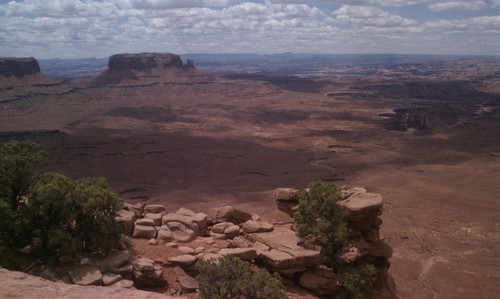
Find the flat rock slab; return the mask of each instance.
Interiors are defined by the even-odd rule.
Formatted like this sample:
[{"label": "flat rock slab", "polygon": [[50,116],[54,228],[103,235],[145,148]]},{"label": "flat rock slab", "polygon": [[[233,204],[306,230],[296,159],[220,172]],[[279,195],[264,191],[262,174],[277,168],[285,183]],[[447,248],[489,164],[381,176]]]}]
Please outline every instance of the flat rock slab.
[{"label": "flat rock slab", "polygon": [[160,213],[166,211],[166,209],[164,205],[158,205],[152,204],[150,205],[146,205],[144,208],[144,212],[145,214],[150,213]]},{"label": "flat rock slab", "polygon": [[248,235],[250,240],[262,243],[273,249],[284,252],[293,257],[293,266],[315,267],[320,265],[322,257],[320,251],[316,250],[306,249],[298,245],[297,244],[302,240],[297,237],[294,231],[286,228],[279,227],[272,230],[274,231],[263,233],[254,233]]},{"label": "flat rock slab", "polygon": [[179,267],[175,267],[174,269],[174,273],[176,277],[176,279],[180,284],[182,289],[188,291],[194,291],[198,289],[199,285],[197,281],[192,277],[187,274],[186,273],[183,269]]},{"label": "flat rock slab", "polygon": [[338,204],[345,209],[350,212],[368,211],[377,210],[381,209],[383,205],[383,200],[382,195],[375,193],[356,193],[344,200],[338,202]]},{"label": "flat rock slab", "polygon": [[273,198],[277,200],[281,200],[288,201],[286,200],[296,201],[297,198],[299,193],[300,193],[300,190],[292,188],[276,188],[273,194]]},{"label": "flat rock slab", "polygon": [[123,280],[109,287],[95,286],[84,286],[68,284],[60,282],[53,282],[37,277],[20,272],[15,272],[0,268],[0,298],[24,298],[35,299],[58,298],[64,299],[77,298],[91,298],[96,299],[100,298],[113,299],[178,299],[187,297],[174,297],[156,293],[137,290],[134,289],[122,288],[121,285],[127,282]]},{"label": "flat rock slab", "polygon": [[112,250],[104,259],[103,257],[102,263],[108,265],[113,269],[115,269],[123,266],[129,262],[131,258],[131,253],[127,250]]},{"label": "flat rock slab", "polygon": [[72,280],[76,284],[85,286],[94,285],[99,286],[103,284],[102,279],[102,275],[97,266],[89,265],[82,266],[74,266],[69,269],[68,272]]},{"label": "flat rock slab", "polygon": [[285,252],[274,249],[271,249],[273,250],[261,252],[260,255],[266,263],[267,264],[277,269],[283,269],[290,268],[294,266],[294,257],[289,254]]},{"label": "flat rock slab", "polygon": [[248,220],[242,225],[242,229],[247,233],[254,233],[269,232],[273,230],[273,226],[271,223],[260,221]]},{"label": "flat rock slab", "polygon": [[138,238],[149,239],[156,237],[157,231],[153,224],[153,226],[135,225],[134,227],[133,236],[134,238]]},{"label": "flat rock slab", "polygon": [[171,266],[178,266],[188,271],[194,269],[194,266],[196,262],[196,257],[192,255],[182,255],[174,257],[173,257],[168,260],[168,264]]}]

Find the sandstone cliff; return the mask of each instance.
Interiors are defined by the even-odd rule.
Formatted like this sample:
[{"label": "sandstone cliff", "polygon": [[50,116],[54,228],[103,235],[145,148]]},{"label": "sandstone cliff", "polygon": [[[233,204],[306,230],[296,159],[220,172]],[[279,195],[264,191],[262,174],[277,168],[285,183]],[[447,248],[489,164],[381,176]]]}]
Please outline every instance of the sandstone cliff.
[{"label": "sandstone cliff", "polygon": [[19,79],[23,78],[25,76],[40,73],[40,68],[37,60],[32,57],[28,58],[0,58],[0,75],[7,77],[13,76]]},{"label": "sandstone cliff", "polygon": [[91,84],[99,85],[130,84],[135,85],[139,83],[142,85],[146,84],[155,84],[167,81],[179,81],[188,80],[195,75],[200,75],[203,73],[195,67],[193,61],[189,59],[184,65],[179,55],[168,53],[140,53],[138,54],[116,54],[111,56],[108,61],[108,69],[96,77],[91,80]]},{"label": "sandstone cliff", "polygon": [[36,59],[32,57],[28,58],[0,58],[0,95],[3,99],[7,99],[32,93],[37,93],[47,86],[50,86],[58,84],[56,81],[42,73]]},{"label": "sandstone cliff", "polygon": [[166,53],[168,54],[160,53],[142,53],[138,54],[118,54],[112,55],[109,59],[108,64],[108,68],[112,70],[129,70],[144,71],[149,69],[162,68],[172,68],[170,67],[182,68],[183,64],[180,56],[174,54]]}]

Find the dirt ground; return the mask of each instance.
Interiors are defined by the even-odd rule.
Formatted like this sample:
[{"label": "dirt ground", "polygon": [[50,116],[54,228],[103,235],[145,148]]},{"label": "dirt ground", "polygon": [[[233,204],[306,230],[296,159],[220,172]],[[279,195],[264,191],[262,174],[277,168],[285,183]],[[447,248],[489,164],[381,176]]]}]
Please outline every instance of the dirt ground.
[{"label": "dirt ground", "polygon": [[[286,223],[290,218],[277,210],[271,194],[276,187],[305,188],[310,181],[329,180],[341,185],[360,186],[384,196],[385,203],[381,233],[394,250],[390,269],[402,298],[496,298],[500,292],[499,214],[500,182],[500,123],[498,113],[480,114],[473,111],[454,125],[434,128],[430,131],[389,131],[384,128],[385,120],[378,115],[417,100],[383,97],[371,94],[354,94],[327,97],[324,93],[355,86],[361,82],[331,82],[308,92],[306,87],[296,91],[259,81],[211,79],[193,83],[168,82],[140,85],[132,84],[110,87],[82,87],[36,94],[0,103],[0,138],[26,138],[40,142],[49,155],[43,169],[63,172],[72,177],[105,176],[113,189],[129,202],[163,203],[171,211],[184,207],[203,212],[211,207],[228,205],[259,214],[265,221]],[[138,250],[152,258],[167,258],[172,252],[163,247],[138,246]]]}]

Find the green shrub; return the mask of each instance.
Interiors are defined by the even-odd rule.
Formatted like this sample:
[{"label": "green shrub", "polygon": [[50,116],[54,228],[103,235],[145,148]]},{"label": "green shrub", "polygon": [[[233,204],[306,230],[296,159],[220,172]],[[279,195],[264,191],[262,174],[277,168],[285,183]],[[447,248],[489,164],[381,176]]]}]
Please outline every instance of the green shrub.
[{"label": "green shrub", "polygon": [[250,268],[250,264],[235,257],[226,257],[218,260],[200,261],[195,265],[198,272],[197,280],[199,284],[199,289],[201,298],[212,299],[242,298],[253,299],[263,298],[276,299],[287,298],[280,276],[277,274],[271,275],[266,269],[262,269],[257,273],[253,273]]},{"label": "green shrub", "polygon": [[[73,180],[61,174],[53,172],[37,175],[36,168],[45,155],[34,142],[12,141],[3,144],[0,149],[0,266],[19,269],[27,257],[44,260],[65,257],[74,257],[81,251],[105,252],[117,247],[120,237],[120,230],[115,220],[116,212],[122,207],[122,201],[117,194],[109,190],[107,182],[104,178],[90,178]],[[21,250],[27,254],[21,257]]]},{"label": "green shrub", "polygon": [[0,145],[0,197],[9,203],[12,211],[16,211],[22,197],[28,194],[36,179],[36,169],[46,156],[46,153],[40,149],[36,143],[29,141],[11,141]]},{"label": "green shrub", "polygon": [[109,190],[105,178],[82,179],[74,181],[58,173],[51,172],[43,175],[36,185],[29,199],[26,209],[26,216],[32,226],[39,245],[37,249],[40,249],[42,254],[55,254],[59,256],[72,256],[83,250],[105,252],[117,247],[121,231],[115,221],[115,214],[121,207],[122,203],[117,194]]},{"label": "green shrub", "polygon": [[337,257],[339,251],[344,245],[347,233],[347,225],[345,221],[342,209],[335,203],[341,199],[341,193],[334,183],[314,182],[309,185],[307,189],[301,191],[298,196],[299,202],[298,209],[294,216],[297,227],[296,232],[299,237],[312,241],[322,246],[326,252],[325,263],[330,266],[335,266]]},{"label": "green shrub", "polygon": [[349,294],[351,298],[368,298],[372,295],[375,282],[378,275],[377,270],[375,266],[371,264],[361,264],[359,265],[350,265],[346,266],[343,270],[343,279],[342,284]]},{"label": "green shrub", "polygon": [[352,264],[348,264],[342,261],[339,256],[346,244],[348,229],[347,224],[344,218],[344,214],[337,202],[342,199],[342,194],[335,184],[322,182],[313,182],[304,190],[300,192],[298,209],[294,216],[297,227],[296,231],[298,236],[314,242],[322,246],[326,252],[324,263],[333,268],[336,273],[343,277],[342,284],[347,291],[350,298],[369,298],[373,291],[375,282],[378,275],[376,267],[370,263]]}]

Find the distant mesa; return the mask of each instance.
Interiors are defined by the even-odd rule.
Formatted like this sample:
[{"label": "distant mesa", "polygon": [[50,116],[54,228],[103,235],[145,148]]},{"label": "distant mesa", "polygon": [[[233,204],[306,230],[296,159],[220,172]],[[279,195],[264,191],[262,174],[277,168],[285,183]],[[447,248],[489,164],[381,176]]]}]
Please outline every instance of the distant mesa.
[{"label": "distant mesa", "polygon": [[139,81],[143,84],[153,83],[164,80],[174,80],[195,75],[200,75],[203,73],[195,67],[193,61],[188,59],[185,65],[180,56],[172,53],[146,53],[130,54],[127,53],[123,54],[116,54],[111,56],[108,61],[108,69],[93,79],[92,84],[102,84],[133,83]]},{"label": "distant mesa", "polygon": [[[112,55],[109,59],[108,64],[108,68],[114,70],[130,70],[143,71],[158,68],[168,68],[175,67],[180,68],[184,67],[182,60],[179,56],[174,54],[168,53],[142,53],[138,54],[118,54]],[[190,67],[194,67],[191,61]]]},{"label": "distant mesa", "polygon": [[13,76],[20,79],[27,75],[34,75],[40,72],[40,68],[38,63],[36,59],[32,57],[27,58],[0,58],[0,75],[7,77]]},{"label": "distant mesa", "polygon": [[0,58],[0,94],[3,96],[8,97],[18,93],[13,89],[37,87],[57,84],[57,82],[40,71],[40,67],[37,60],[33,57],[25,58]]}]

